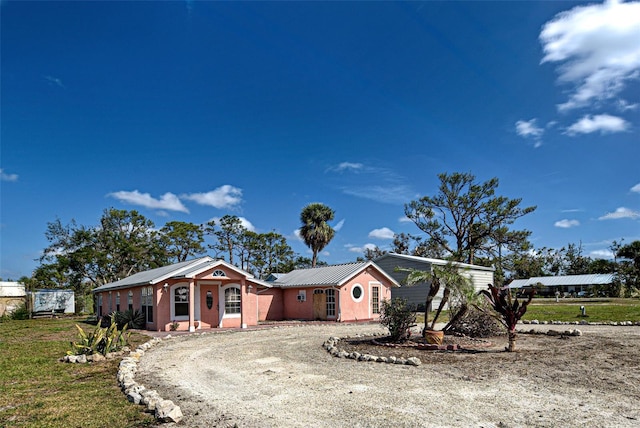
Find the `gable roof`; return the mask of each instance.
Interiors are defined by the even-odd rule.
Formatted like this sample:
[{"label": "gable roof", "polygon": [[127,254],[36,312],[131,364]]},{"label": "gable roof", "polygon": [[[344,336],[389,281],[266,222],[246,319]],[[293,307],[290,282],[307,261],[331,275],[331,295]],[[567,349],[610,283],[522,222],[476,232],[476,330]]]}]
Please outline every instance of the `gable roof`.
[{"label": "gable roof", "polygon": [[532,286],[537,284],[541,284],[544,286],[572,286],[601,285],[611,284],[614,278],[614,274],[587,274],[585,275],[574,275],[556,276],[534,277],[527,279],[514,280],[509,285],[510,288],[519,288],[525,286]]},{"label": "gable roof", "polygon": [[298,269],[284,275],[275,280],[273,284],[279,287],[285,288],[311,286],[341,286],[363,271],[371,267],[375,268],[377,272],[384,276],[393,286],[400,286],[397,281],[388,275],[372,261],[318,267],[306,269]]},{"label": "gable roof", "polygon": [[250,274],[222,260],[215,260],[208,256],[200,258],[186,261],[137,273],[123,279],[94,288],[93,292],[97,292],[117,289],[141,285],[152,285],[171,278],[192,278],[201,273],[207,270],[218,266],[233,270],[244,275],[248,278],[254,278]]},{"label": "gable roof", "polygon": [[392,258],[408,260],[433,265],[440,266],[444,266],[450,263],[454,265],[462,268],[466,268],[478,270],[491,271],[495,271],[495,267],[489,267],[453,261],[416,256],[394,253],[387,253],[380,256],[373,260],[378,261],[387,258]]}]

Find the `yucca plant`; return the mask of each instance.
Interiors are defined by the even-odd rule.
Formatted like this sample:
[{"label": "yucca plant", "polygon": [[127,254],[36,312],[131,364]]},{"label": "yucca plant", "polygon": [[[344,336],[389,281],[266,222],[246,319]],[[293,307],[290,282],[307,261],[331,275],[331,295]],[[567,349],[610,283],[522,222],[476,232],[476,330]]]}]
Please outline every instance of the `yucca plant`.
[{"label": "yucca plant", "polygon": [[[478,293],[484,295],[491,308],[500,316],[495,317],[508,329],[508,338],[509,342],[507,351],[514,352],[516,347],[516,327],[518,322],[526,312],[528,306],[531,302],[535,293],[533,289],[527,292],[528,296],[527,300],[522,302],[518,301],[517,297],[513,300],[509,286],[498,288],[489,283],[488,290],[480,290]],[[483,308],[478,307],[481,311]]]},{"label": "yucca plant", "polygon": [[67,352],[70,355],[79,355],[84,354],[89,355],[97,353],[104,355],[110,352],[117,351],[128,345],[130,334],[127,330],[126,325],[120,332],[116,323],[112,322],[108,328],[96,327],[93,332],[87,333],[79,326],[77,325],[79,342],[71,342],[71,350]]}]

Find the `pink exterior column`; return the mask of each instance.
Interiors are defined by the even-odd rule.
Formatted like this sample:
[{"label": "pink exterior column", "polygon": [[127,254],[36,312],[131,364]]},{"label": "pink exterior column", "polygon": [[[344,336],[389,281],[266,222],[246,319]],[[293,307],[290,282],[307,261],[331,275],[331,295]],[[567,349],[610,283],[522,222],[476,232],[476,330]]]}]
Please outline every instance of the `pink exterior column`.
[{"label": "pink exterior column", "polygon": [[189,326],[188,328],[190,332],[195,332],[195,322],[194,324],[195,316],[195,282],[192,278],[189,283]]},{"label": "pink exterior column", "polygon": [[243,277],[240,282],[241,282],[240,293],[241,291],[241,328],[247,328],[247,324],[245,312],[248,308],[249,305],[245,303],[248,298],[247,291],[247,286],[245,278]]}]

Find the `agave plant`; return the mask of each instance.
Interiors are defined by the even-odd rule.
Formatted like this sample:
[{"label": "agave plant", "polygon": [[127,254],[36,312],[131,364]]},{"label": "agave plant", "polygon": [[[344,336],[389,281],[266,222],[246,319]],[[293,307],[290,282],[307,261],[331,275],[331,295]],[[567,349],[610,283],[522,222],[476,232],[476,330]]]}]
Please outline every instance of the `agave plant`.
[{"label": "agave plant", "polygon": [[127,330],[126,326],[119,332],[116,322],[112,322],[108,328],[96,327],[93,332],[86,333],[81,327],[76,324],[78,332],[78,342],[71,342],[71,350],[66,354],[71,355],[79,355],[84,354],[89,355],[97,353],[104,355],[110,352],[117,351],[128,345],[130,334]]},{"label": "agave plant", "polygon": [[527,292],[529,298],[525,301],[519,302],[517,298],[513,299],[508,286],[498,288],[489,283],[488,290],[482,290],[478,293],[484,295],[487,301],[494,311],[498,313],[500,317],[495,317],[508,329],[508,335],[509,343],[507,351],[511,352],[515,351],[516,345],[516,327],[518,322],[526,312],[528,306],[531,302],[535,293],[534,289]]}]

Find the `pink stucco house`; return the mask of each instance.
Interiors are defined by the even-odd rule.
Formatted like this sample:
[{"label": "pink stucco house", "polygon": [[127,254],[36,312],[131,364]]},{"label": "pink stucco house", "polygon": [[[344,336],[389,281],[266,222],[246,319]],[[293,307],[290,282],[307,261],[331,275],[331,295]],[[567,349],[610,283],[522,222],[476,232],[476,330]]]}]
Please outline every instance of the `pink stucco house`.
[{"label": "pink stucco house", "polygon": [[126,278],[94,289],[99,316],[129,309],[141,310],[145,317],[147,330],[167,331],[173,323],[177,323],[179,330],[193,331],[200,329],[255,326],[261,321],[297,319],[295,320],[324,320],[347,321],[374,320],[379,318],[381,300],[391,298],[391,287],[400,286],[397,282],[372,262],[363,262],[296,270],[287,274],[273,275],[269,281],[259,280],[241,269],[222,260],[215,260],[210,257],[204,257],[138,273]]}]

